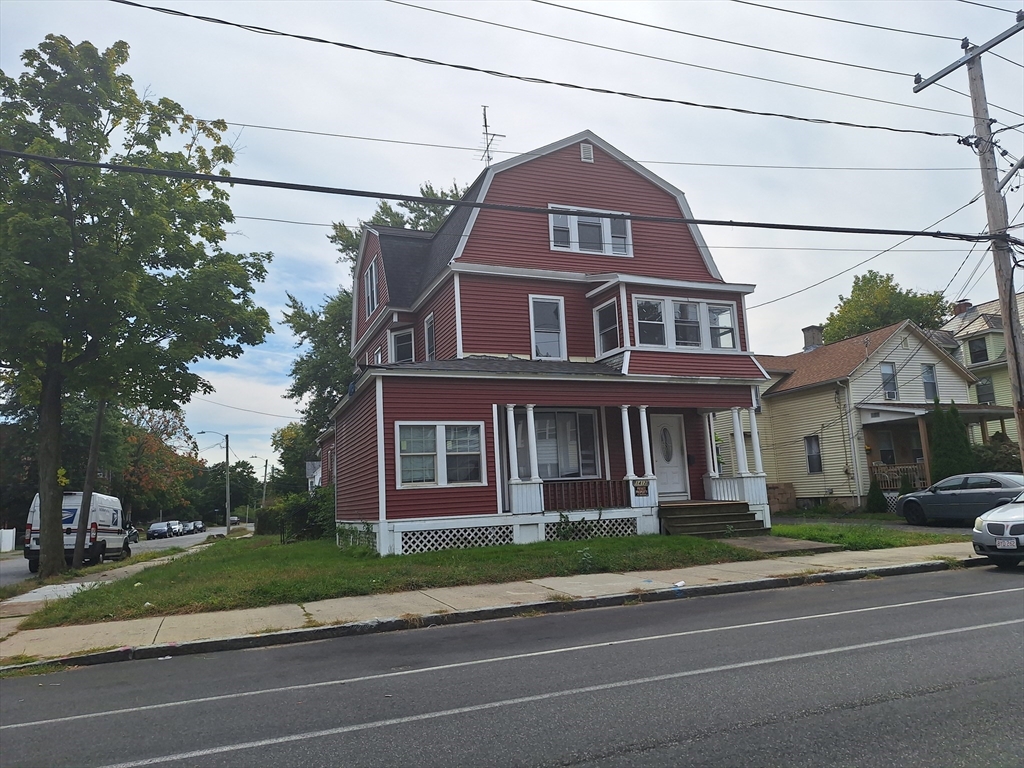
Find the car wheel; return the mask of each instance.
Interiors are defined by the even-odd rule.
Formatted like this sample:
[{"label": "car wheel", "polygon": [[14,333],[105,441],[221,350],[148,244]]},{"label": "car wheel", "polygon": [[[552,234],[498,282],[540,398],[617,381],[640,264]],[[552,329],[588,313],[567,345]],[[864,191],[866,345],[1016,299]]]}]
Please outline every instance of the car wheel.
[{"label": "car wheel", "polygon": [[925,525],[927,522],[927,518],[921,505],[916,502],[906,502],[903,509],[903,514],[908,523],[912,525]]},{"label": "car wheel", "polygon": [[131,550],[130,546],[126,543],[122,549],[121,556],[121,560],[125,560],[131,557]]},{"label": "car wheel", "polygon": [[1015,557],[987,555],[988,559],[997,567],[1001,569],[1006,569],[1015,568],[1020,561]]},{"label": "car wheel", "polygon": [[39,569],[39,559],[28,559],[28,566],[30,573],[38,573]]}]

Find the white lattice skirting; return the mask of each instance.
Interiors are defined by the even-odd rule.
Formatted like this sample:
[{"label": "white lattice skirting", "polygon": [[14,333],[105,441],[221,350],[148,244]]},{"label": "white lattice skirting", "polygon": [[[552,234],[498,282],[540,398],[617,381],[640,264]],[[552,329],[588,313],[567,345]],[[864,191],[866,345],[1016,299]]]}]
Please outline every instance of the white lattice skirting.
[{"label": "white lattice skirting", "polygon": [[377,538],[377,549],[382,554],[407,554],[448,549],[511,544],[522,544],[548,540],[581,540],[598,537],[615,537],[659,533],[658,522],[654,509],[635,509],[573,512],[561,518],[558,513],[519,515],[508,514],[450,518],[438,518],[389,522],[384,527],[382,537],[379,524],[371,525]]}]

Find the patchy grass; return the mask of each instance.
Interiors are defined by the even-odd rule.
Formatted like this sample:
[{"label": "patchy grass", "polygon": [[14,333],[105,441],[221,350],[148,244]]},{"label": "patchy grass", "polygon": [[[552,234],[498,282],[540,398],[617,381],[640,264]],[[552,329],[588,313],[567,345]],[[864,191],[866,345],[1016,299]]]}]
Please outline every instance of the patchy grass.
[{"label": "patchy grass", "polygon": [[876,525],[836,525],[824,523],[818,524],[772,525],[772,535],[841,545],[846,549],[855,551],[958,542],[966,540],[960,534],[941,534],[905,531]]},{"label": "patchy grass", "polygon": [[[6,669],[0,670],[0,679],[44,675],[78,668],[60,664],[42,664],[30,667],[24,667],[16,669]],[[25,662],[10,662],[13,664],[27,663]]]},{"label": "patchy grass", "polygon": [[839,522],[854,521],[877,522],[906,522],[902,516],[891,513],[875,514],[857,510],[848,510],[835,506],[821,506],[808,509],[794,509],[778,513],[775,517],[809,520],[827,520]]},{"label": "patchy grass", "polygon": [[302,603],[339,597],[575,575],[585,572],[616,572],[666,569],[734,561],[763,559],[765,555],[714,541],[684,536],[644,536],[587,540],[590,556],[585,564],[579,556],[580,542],[543,542],[534,544],[452,550],[383,558],[348,553],[329,540],[280,545],[277,537],[264,536],[239,539],[220,539],[203,550],[165,564],[150,567],[134,579],[121,580],[53,602],[26,619],[20,627],[26,629],[167,615],[247,608],[290,603]]}]

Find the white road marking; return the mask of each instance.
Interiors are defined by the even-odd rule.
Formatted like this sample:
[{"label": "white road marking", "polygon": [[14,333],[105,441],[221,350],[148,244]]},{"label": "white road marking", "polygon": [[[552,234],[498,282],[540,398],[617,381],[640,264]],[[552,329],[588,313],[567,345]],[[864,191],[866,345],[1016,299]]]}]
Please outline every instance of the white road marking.
[{"label": "white road marking", "polygon": [[0,725],[0,731],[62,723],[93,718],[110,717],[181,706],[201,704],[271,694],[306,690],[428,673],[546,656],[719,632],[748,629],[810,620],[831,618],[868,612],[901,608],[1024,591],[1024,587],[967,594],[801,616],[661,634],[530,652],[363,676],[269,688],[147,705],[10,724]]},{"label": "white road marking", "polygon": [[470,713],[545,701],[565,697],[675,680],[683,678],[824,656],[951,635],[1024,623],[1024,619],[1011,620],[938,631],[801,653],[641,678],[520,697],[481,704],[308,732],[233,744],[107,765],[100,768],[137,768],[256,748],[265,747],[411,723],[438,719]]}]

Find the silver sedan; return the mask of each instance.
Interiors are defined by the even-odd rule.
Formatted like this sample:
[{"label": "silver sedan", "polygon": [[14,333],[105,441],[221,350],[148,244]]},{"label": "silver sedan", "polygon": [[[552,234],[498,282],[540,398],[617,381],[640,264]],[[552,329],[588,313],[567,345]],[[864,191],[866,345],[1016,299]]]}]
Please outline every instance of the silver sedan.
[{"label": "silver sedan", "polygon": [[976,519],[972,536],[975,553],[986,556],[995,565],[1002,568],[1013,568],[1024,559],[1024,491],[1011,502],[998,506],[984,513]]}]

